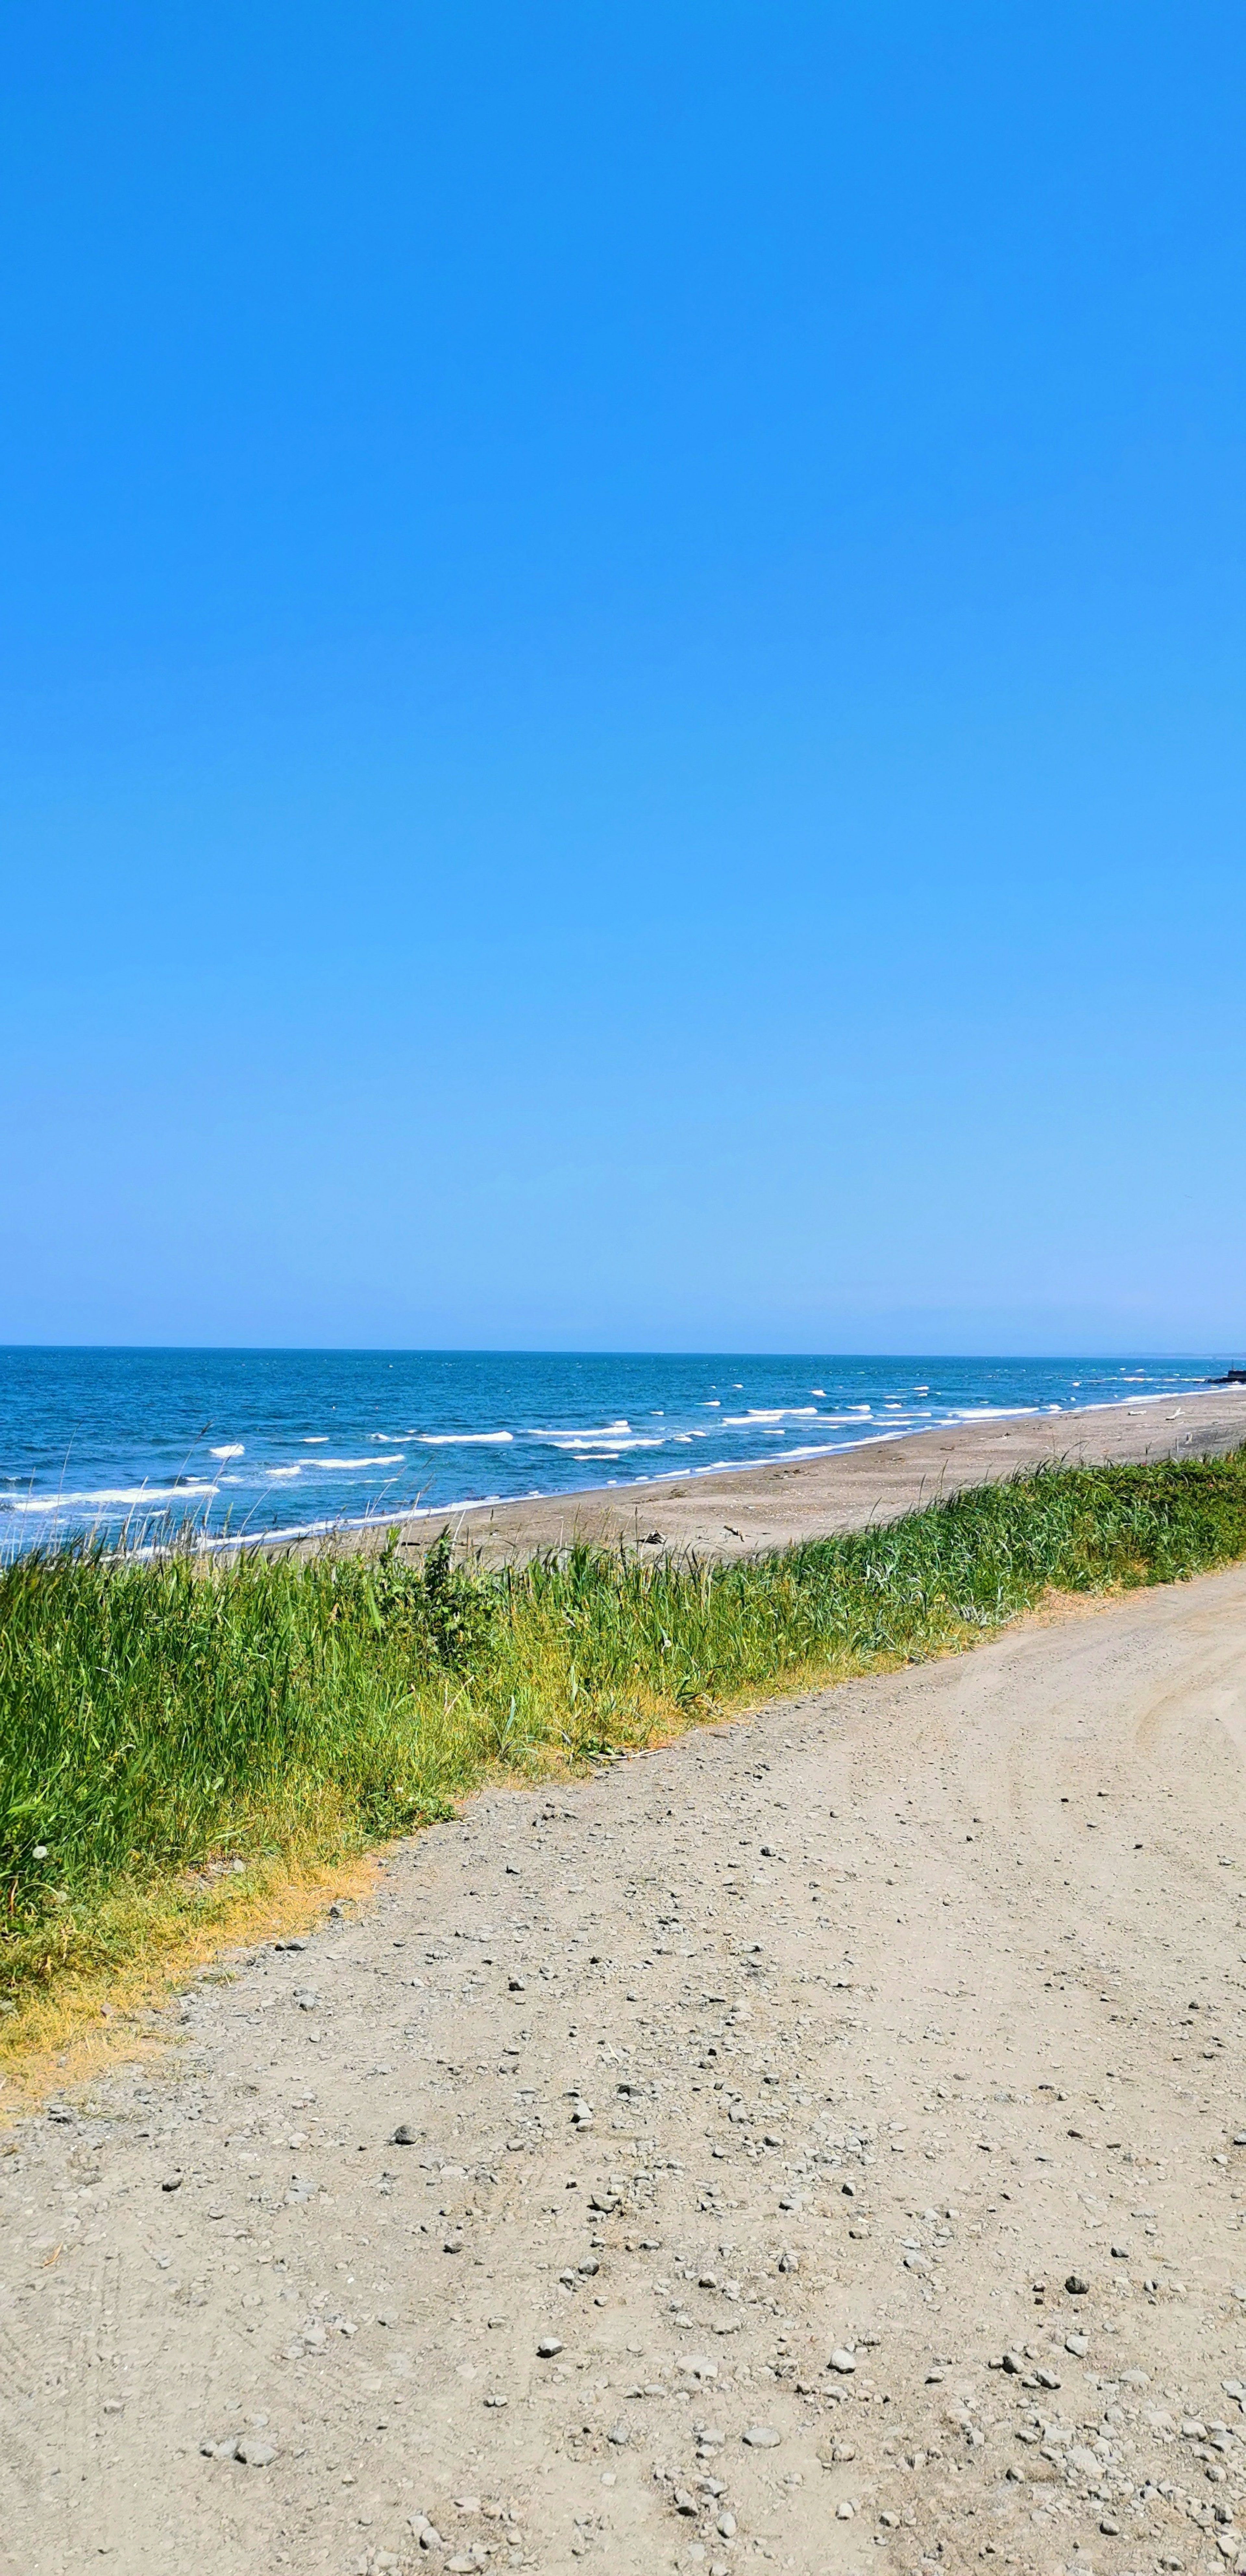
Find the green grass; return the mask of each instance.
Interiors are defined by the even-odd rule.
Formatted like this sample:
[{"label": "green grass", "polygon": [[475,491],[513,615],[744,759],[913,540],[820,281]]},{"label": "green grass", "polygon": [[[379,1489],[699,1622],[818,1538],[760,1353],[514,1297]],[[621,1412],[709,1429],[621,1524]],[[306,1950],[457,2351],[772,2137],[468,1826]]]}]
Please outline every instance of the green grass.
[{"label": "green grass", "polygon": [[341,1857],[443,1814],[489,1771],[532,1777],[660,1737],[765,1689],[920,1660],[976,1642],[1054,1590],[1084,1593],[1178,1579],[1246,1556],[1246,1448],[1223,1461],[1059,1471],[975,1490],[879,1529],[729,1566],[658,1562],[582,1549],[496,1574],[453,1568],[442,1548],[416,1571],[393,1554],[296,1562],[255,1553],[205,1565],[185,1554],[143,1561],[74,1548],[16,1559],[0,1575],[0,1985],[10,2001],[125,1961],[157,1916],[195,1907],[186,1875],[225,1854],[264,1866]]}]

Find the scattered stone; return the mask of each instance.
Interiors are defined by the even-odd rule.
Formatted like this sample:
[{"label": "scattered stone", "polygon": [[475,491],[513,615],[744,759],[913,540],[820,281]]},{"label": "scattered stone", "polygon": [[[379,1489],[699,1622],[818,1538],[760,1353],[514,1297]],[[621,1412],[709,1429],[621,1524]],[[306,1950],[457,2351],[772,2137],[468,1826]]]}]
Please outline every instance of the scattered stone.
[{"label": "scattered stone", "polygon": [[564,2350],[563,2340],[551,2335],[539,2338],[536,2349],[538,2357],[545,2359],[553,2358]]},{"label": "scattered stone", "polygon": [[176,2172],[166,2177],[162,2180],[161,2188],[164,2193],[174,2193],[182,2187],[184,2177],[181,2172]]},{"label": "scattered stone", "polygon": [[412,2146],[418,2142],[418,2133],[412,2125],[402,2121],[389,2136],[388,2143],[400,2146]]},{"label": "scattered stone", "polygon": [[246,2434],[237,2441],[234,2456],[242,2463],[250,2467],[262,2468],[271,2465],[277,2457],[276,2445],[254,2434]]},{"label": "scattered stone", "polygon": [[1089,2337],[1084,2333],[1072,2332],[1065,2339],[1065,2350],[1077,2358],[1084,2358],[1089,2349]]},{"label": "scattered stone", "polygon": [[742,2435],[743,2442],[750,2447],[761,2448],[775,2447],[779,2445],[781,2437],[777,2431],[770,2427],[756,2425],[746,2428]]},{"label": "scattered stone", "polygon": [[630,2429],[621,2419],[609,2428],[606,2438],[613,2446],[624,2447],[630,2442]]},{"label": "scattered stone", "polygon": [[1074,2271],[1067,2276],[1064,2285],[1066,2293],[1070,2296],[1079,2297],[1087,2295],[1089,2290],[1089,2283],[1084,2277]]},{"label": "scattered stone", "polygon": [[855,2372],[856,2366],[855,2350],[845,2347],[834,2347],[829,2355],[829,2367],[838,2374],[849,2375]]},{"label": "scattered stone", "polygon": [[736,2535],[737,2527],[736,2516],[729,2510],[725,2510],[717,2516],[715,2528],[720,2537],[731,2540]]},{"label": "scattered stone", "polygon": [[676,2511],[682,2515],[695,2517],[698,2509],[696,2501],[685,2489],[677,2487],[674,2492],[673,2500]]}]

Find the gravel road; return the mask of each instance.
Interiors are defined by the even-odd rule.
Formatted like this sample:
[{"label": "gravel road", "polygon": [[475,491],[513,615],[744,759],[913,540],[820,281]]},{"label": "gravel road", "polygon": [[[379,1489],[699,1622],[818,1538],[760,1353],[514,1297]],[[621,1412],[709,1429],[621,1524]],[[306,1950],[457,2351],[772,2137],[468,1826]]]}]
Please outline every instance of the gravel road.
[{"label": "gravel road", "polygon": [[773,1705],[550,1795],[494,1791],[388,1857],[375,1897],[291,1948],[253,1950],[200,1977],[170,2018],[169,2045],[0,2139],[0,2566],[20,2576],[319,2570],[743,2571],[763,2562],[805,2576],[972,2567],[1114,2571],[1246,2567],[1246,2095],[1242,2067],[1246,1569],[1021,1627],[966,1657]]}]

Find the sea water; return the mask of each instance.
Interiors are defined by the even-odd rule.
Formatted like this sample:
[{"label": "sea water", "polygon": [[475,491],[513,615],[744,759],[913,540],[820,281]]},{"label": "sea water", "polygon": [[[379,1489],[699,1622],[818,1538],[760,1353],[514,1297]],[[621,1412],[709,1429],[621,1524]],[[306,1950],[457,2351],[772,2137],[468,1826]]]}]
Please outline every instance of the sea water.
[{"label": "sea water", "polygon": [[1187,1397],[1225,1364],[1216,1358],[1174,1360],[512,1353],[133,1349],[12,1347],[0,1350],[0,1553],[89,1531],[153,1544],[189,1520],[207,1537],[254,1537],[419,1512],[441,1515],[468,1501],[566,1493],[809,1457],[949,1423]]}]

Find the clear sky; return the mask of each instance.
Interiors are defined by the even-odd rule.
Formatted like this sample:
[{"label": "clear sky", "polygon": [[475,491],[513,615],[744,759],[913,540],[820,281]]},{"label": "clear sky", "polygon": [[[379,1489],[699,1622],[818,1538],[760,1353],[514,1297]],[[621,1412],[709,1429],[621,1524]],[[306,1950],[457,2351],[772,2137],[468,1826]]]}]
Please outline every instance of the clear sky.
[{"label": "clear sky", "polygon": [[0,28],[1,404],[0,1339],[1051,1352],[1226,1348],[1246,1335],[1246,951],[1243,544],[1246,503],[1246,19],[1240,7],[1128,0],[555,2],[9,0]]}]

